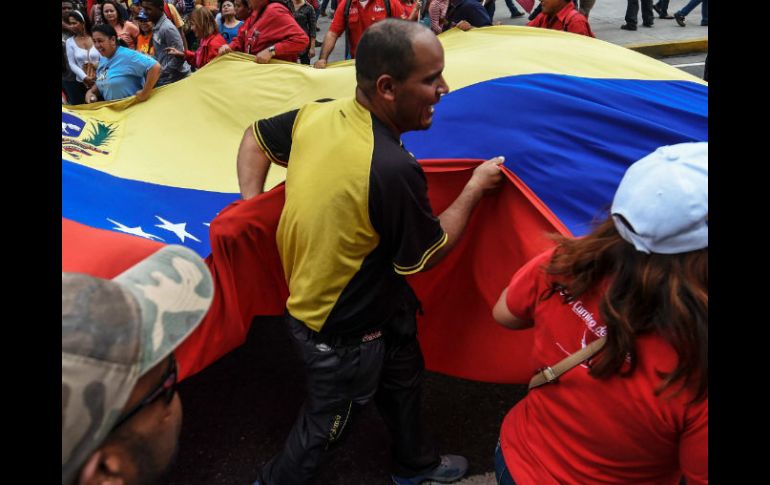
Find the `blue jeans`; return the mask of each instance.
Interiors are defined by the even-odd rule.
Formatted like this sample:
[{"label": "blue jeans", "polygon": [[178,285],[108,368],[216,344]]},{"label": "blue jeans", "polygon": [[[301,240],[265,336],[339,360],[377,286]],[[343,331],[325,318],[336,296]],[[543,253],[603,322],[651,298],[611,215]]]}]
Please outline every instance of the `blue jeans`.
[{"label": "blue jeans", "polygon": [[686,17],[698,4],[702,4],[702,10],[701,8],[702,16],[702,21],[708,22],[708,0],[690,0],[687,5],[680,10],[677,14],[681,15]]},{"label": "blue jeans", "polygon": [[496,481],[497,485],[516,485],[512,478],[504,460],[499,440],[498,441],[495,451],[495,471]]}]

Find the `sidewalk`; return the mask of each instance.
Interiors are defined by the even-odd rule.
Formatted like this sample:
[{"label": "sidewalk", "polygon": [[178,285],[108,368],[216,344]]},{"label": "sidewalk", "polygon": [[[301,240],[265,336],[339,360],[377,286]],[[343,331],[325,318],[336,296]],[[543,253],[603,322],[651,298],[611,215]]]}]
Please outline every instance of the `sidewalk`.
[{"label": "sidewalk", "polygon": [[[653,57],[681,55],[697,52],[703,52],[707,49],[708,27],[700,27],[701,13],[700,6],[696,7],[686,18],[686,27],[680,27],[674,19],[661,19],[655,14],[654,26],[650,28],[642,26],[641,13],[639,14],[637,31],[620,30],[620,26],[624,24],[626,2],[622,0],[598,0],[590,13],[589,20],[593,31],[597,38],[642,52]],[[527,25],[527,15],[516,19],[510,19],[510,13],[503,0],[497,0],[494,20],[506,25]],[[330,62],[343,60],[344,52],[344,38],[339,38],[329,59]],[[331,17],[321,17],[318,22],[317,40],[322,41],[331,23]],[[669,16],[687,4],[687,0],[670,0]],[[316,51],[320,55],[320,46]],[[311,62],[317,60],[317,56]]]}]

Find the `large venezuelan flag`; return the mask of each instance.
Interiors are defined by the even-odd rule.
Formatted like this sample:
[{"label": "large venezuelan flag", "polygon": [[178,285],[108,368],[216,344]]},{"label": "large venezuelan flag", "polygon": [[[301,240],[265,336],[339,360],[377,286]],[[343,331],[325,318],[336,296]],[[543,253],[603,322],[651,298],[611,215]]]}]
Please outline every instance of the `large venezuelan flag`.
[{"label": "large venezuelan flag", "polygon": [[[503,154],[510,184],[480,203],[455,251],[436,268],[410,278],[426,312],[420,319],[420,337],[429,369],[465,378],[496,382],[527,382],[532,371],[528,362],[532,331],[510,332],[492,322],[491,308],[513,272],[531,257],[550,245],[546,232],[581,235],[589,231],[592,220],[602,217],[627,166],[662,145],[707,140],[708,86],[700,80],[654,59],[596,39],[543,29],[498,26],[463,32],[454,30],[439,36],[447,54],[445,76],[452,90],[437,106],[431,130],[404,134],[403,141],[425,167],[433,210],[439,214],[456,197],[478,161]],[[217,282],[215,301],[203,324],[178,351],[182,376],[192,375],[243,342],[254,315],[281,314],[287,293],[273,238],[283,202],[283,168],[272,167],[267,184],[275,189],[247,202],[239,201],[234,159],[244,129],[256,119],[281,113],[315,99],[351,96],[356,82],[352,60],[321,70],[283,63],[256,64],[249,55],[233,54],[217,59],[184,81],[157,90],[149,101],[135,106],[133,98],[111,103],[62,108],[63,269],[111,277],[167,242],[185,244],[206,258]]]}]

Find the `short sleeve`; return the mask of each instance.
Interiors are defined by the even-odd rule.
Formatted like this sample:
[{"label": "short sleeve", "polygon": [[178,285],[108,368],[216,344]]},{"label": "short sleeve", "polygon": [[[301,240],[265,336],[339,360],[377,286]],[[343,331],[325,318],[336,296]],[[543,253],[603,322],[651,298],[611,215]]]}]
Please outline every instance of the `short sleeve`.
[{"label": "short sleeve", "polygon": [[344,12],[345,8],[346,0],[340,0],[339,5],[335,12],[333,19],[328,30],[334,32],[338,36],[342,35],[345,31]]},{"label": "short sleeve", "polygon": [[144,54],[138,51],[128,50],[132,58],[131,59],[130,65],[134,74],[138,75],[143,77],[157,62],[154,58]]},{"label": "short sleeve", "polygon": [[534,309],[540,293],[544,289],[544,273],[542,267],[546,265],[550,260],[553,254],[553,249],[549,249],[532,259],[519,269],[513,276],[507,288],[506,301],[506,305],[511,314],[520,320],[533,321]]},{"label": "short sleeve", "polygon": [[433,212],[427,194],[427,183],[423,170],[414,158],[403,151],[400,158],[391,158],[388,163],[373,165],[370,204],[370,214],[374,214],[373,225],[390,249],[395,272],[404,275],[411,274],[421,271],[431,256],[447,242],[447,236]]},{"label": "short sleeve", "polygon": [[292,142],[292,133],[294,124],[299,110],[296,109],[271,118],[258,120],[253,126],[253,130],[256,141],[262,150],[271,162],[283,166],[287,166],[290,154]]}]

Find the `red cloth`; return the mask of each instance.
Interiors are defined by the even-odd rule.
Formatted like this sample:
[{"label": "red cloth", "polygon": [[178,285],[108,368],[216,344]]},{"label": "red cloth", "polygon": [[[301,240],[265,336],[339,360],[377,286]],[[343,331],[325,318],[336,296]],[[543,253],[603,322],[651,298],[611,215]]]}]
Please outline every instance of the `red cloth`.
[{"label": "red cloth", "polygon": [[275,58],[291,62],[296,62],[299,54],[309,47],[309,39],[307,35],[297,23],[292,14],[286,6],[274,2],[266,5],[260,12],[254,11],[239,29],[237,35],[229,44],[233,50],[254,55],[274,44],[276,51]]},{"label": "red cloth", "polygon": [[[350,50],[351,56],[355,58],[356,48],[365,29],[370,25],[376,22],[387,18],[387,13],[384,0],[370,0],[363,9],[357,0],[352,0],[348,16]],[[344,35],[345,31],[344,12],[345,0],[340,0],[339,6],[336,11],[329,30],[340,36]],[[403,5],[397,0],[390,0],[391,10],[391,17],[396,18],[405,18],[405,13]]]},{"label": "red cloth", "polygon": [[214,33],[201,41],[198,48],[195,52],[188,50],[185,51],[185,60],[192,66],[199,69],[215,58],[217,57],[219,48],[227,43],[225,39],[218,33]]},{"label": "red cloth", "polygon": [[595,37],[585,16],[577,10],[572,2],[568,2],[556,15],[547,15],[542,12],[526,25],[529,26],[557,30],[564,30],[565,23],[567,27],[565,31],[591,37]]},{"label": "red cloth", "polygon": [[[428,368],[434,371],[480,381],[526,383],[530,377],[529,355],[532,342],[531,332],[510,332],[493,322],[491,310],[511,274],[532,257],[553,244],[543,233],[557,231],[570,234],[518,178],[505,170],[509,180],[496,195],[485,197],[474,211],[463,236],[446,259],[429,271],[410,276],[409,281],[423,304],[425,315],[418,317],[419,335]],[[275,240],[275,235],[284,200],[284,185],[246,201],[239,200],[224,208],[210,224],[211,254],[206,260],[214,278],[215,294],[211,308],[200,326],[176,351],[181,378],[193,375],[244,342],[254,316],[283,314],[288,292]],[[161,244],[137,237],[91,228],[63,220],[62,233],[63,270],[80,271],[104,277],[112,277],[157,249]],[[421,160],[428,181],[430,204],[438,215],[459,195],[479,160]]]},{"label": "red cloth", "polygon": [[313,8],[314,10],[318,10],[319,6],[319,4],[317,0],[306,0]]},{"label": "red cloth", "polygon": [[[638,367],[630,377],[614,377],[601,381],[589,376],[586,365],[578,365],[560,377],[558,384],[546,385],[533,390],[508,413],[503,422],[500,438],[506,464],[515,482],[520,484],[603,483],[678,484],[683,471],[689,484],[708,483],[708,401],[688,405],[692,395],[689,391],[670,399],[670,393],[655,397],[654,391],[661,382],[657,372],[673,370],[677,360],[674,350],[659,336],[652,334],[637,338]],[[552,248],[530,261],[514,275],[508,287],[506,303],[511,313],[521,319],[534,322],[534,343],[529,371],[555,364],[607,332],[599,315],[599,303],[605,289],[599,288],[570,303],[563,303],[558,294],[542,302],[539,298],[549,285],[547,277],[541,269],[551,259]]]}]

